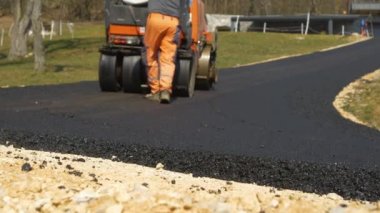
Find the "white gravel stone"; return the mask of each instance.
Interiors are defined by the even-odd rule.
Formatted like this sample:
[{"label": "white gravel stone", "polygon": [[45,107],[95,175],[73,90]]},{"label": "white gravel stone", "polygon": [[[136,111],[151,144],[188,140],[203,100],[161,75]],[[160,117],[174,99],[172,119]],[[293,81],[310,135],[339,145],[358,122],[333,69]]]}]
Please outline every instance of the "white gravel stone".
[{"label": "white gravel stone", "polygon": [[164,169],[164,165],[162,163],[158,163],[156,166],[157,171],[158,170],[160,170]]},{"label": "white gravel stone", "polygon": [[335,193],[330,193],[326,195],[327,198],[335,201],[339,200],[343,200],[343,198],[337,194]]},{"label": "white gravel stone", "polygon": [[124,207],[122,206],[124,205],[118,204],[114,205],[113,205],[107,208],[105,212],[108,213],[122,213]]},{"label": "white gravel stone", "polygon": [[337,207],[332,209],[328,212],[331,213],[345,213],[346,211],[347,210],[341,207]]},{"label": "white gravel stone", "polygon": [[35,209],[40,209],[45,205],[51,202],[51,198],[42,198],[44,199],[39,199],[35,201],[34,206]]},{"label": "white gravel stone", "polygon": [[120,192],[119,191],[116,195],[116,200],[121,203],[127,202],[131,200],[132,198],[132,197],[129,193],[125,192],[124,193]]},{"label": "white gravel stone", "polygon": [[90,200],[98,198],[100,196],[97,193],[92,191],[88,189],[86,189],[84,190],[79,193],[73,196],[75,197],[71,198],[77,203],[82,203],[90,201]]},{"label": "white gravel stone", "polygon": [[217,203],[216,203],[214,207],[213,212],[218,213],[231,213],[232,211],[232,210],[231,206],[225,203],[219,202]]},{"label": "white gravel stone", "polygon": [[279,201],[275,199],[271,201],[270,206],[273,208],[277,208],[279,205]]}]

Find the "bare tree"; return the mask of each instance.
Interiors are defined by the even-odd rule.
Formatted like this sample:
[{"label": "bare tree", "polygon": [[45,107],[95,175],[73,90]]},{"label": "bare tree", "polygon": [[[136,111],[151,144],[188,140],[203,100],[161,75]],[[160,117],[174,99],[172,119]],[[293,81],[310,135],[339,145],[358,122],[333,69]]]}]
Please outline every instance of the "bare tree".
[{"label": "bare tree", "polygon": [[41,0],[29,0],[34,3],[33,4],[33,10],[31,18],[33,34],[34,36],[33,49],[34,47],[35,64],[34,69],[37,71],[44,71],[45,69],[45,58],[43,42],[43,37],[41,33],[42,31],[41,10],[42,5],[41,4]]},{"label": "bare tree", "polygon": [[10,11],[9,12],[10,4],[10,0],[1,0],[0,3],[0,17],[4,15],[9,15]]},{"label": "bare tree", "polygon": [[272,4],[271,0],[261,0],[260,2],[264,12],[264,15],[268,15],[272,14]]},{"label": "bare tree", "polygon": [[13,17],[13,21],[11,33],[11,46],[8,57],[11,61],[18,58],[23,57],[27,54],[27,34],[31,26],[31,19],[30,19],[32,12],[32,4],[27,0],[15,0],[11,2],[12,13]]},{"label": "bare tree", "polygon": [[8,57],[11,60],[13,60],[24,57],[28,52],[27,46],[28,32],[32,29],[34,37],[33,48],[34,46],[35,64],[35,70],[40,71],[44,71],[44,61],[45,63],[43,41],[41,33],[42,31],[41,12],[41,0],[15,0],[11,2],[12,10],[13,22],[11,34],[11,46]]},{"label": "bare tree", "polygon": [[319,13],[318,10],[316,0],[311,0],[310,13],[314,14],[318,14]]}]

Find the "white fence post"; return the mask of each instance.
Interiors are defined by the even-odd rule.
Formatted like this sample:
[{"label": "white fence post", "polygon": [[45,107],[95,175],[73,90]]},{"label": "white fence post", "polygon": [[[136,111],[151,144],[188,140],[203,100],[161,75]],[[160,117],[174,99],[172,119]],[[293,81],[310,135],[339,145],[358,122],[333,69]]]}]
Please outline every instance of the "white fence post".
[{"label": "white fence post", "polygon": [[74,23],[67,23],[67,25],[68,29],[71,34],[72,39],[74,39]]},{"label": "white fence post", "polygon": [[345,25],[342,25],[342,36],[345,36]]},{"label": "white fence post", "polygon": [[5,31],[3,27],[1,30],[1,34],[0,45],[2,48],[4,41],[4,35]]},{"label": "white fence post", "polygon": [[62,20],[60,20],[59,27],[59,35],[62,36],[63,34],[62,24]]},{"label": "white fence post", "polygon": [[51,29],[50,36],[50,40],[54,39],[53,38],[55,24],[54,19],[51,23]]},{"label": "white fence post", "polygon": [[310,22],[310,11],[307,15],[307,22],[305,31],[305,35],[308,35],[309,28]]},{"label": "white fence post", "polygon": [[264,22],[263,33],[266,33],[267,27],[267,22]]},{"label": "white fence post", "polygon": [[301,23],[301,33],[303,36],[304,32],[304,23]]},{"label": "white fence post", "polygon": [[239,26],[240,16],[241,15],[237,16],[237,20],[235,26],[235,32],[238,32],[239,30]]},{"label": "white fence post", "polygon": [[42,21],[41,23],[42,29],[41,27],[42,31],[41,33],[43,38],[44,40],[45,38],[45,29]]}]

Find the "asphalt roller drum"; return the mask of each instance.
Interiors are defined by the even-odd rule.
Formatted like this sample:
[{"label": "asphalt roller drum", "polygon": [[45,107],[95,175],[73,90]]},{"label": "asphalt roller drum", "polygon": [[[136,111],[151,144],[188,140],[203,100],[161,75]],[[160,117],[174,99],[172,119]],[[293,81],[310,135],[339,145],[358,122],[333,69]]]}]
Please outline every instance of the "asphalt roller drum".
[{"label": "asphalt roller drum", "polygon": [[125,56],[123,57],[122,70],[122,80],[123,90],[124,92],[135,93],[140,93],[141,91],[141,87],[142,71],[143,69],[141,56]]},{"label": "asphalt roller drum", "polygon": [[210,90],[215,82],[217,82],[218,75],[217,72],[215,65],[216,53],[213,49],[212,46],[208,45],[203,49],[201,57],[199,59],[198,71],[196,77],[196,88],[202,90]]},{"label": "asphalt roller drum", "polygon": [[174,86],[175,90],[174,91],[176,95],[186,97],[193,97],[195,89],[195,87],[196,73],[198,64],[196,58],[196,57],[193,53],[192,57],[188,58],[180,58],[178,63],[177,61],[177,69],[176,74],[174,78]]},{"label": "asphalt roller drum", "polygon": [[117,62],[117,56],[115,55],[111,55],[101,54],[100,58],[99,67],[99,82],[101,90],[101,91],[108,92],[116,92],[120,90],[120,85],[118,81]]}]

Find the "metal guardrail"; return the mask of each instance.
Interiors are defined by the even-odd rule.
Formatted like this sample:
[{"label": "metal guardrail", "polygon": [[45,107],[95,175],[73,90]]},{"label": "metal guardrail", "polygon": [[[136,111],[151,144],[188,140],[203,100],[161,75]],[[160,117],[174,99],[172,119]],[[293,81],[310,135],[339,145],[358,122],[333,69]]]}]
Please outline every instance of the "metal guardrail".
[{"label": "metal guardrail", "polygon": [[235,32],[240,31],[241,23],[249,23],[248,30],[260,31],[264,32],[279,32],[296,33],[298,32],[303,34],[308,32],[313,33],[319,33],[338,34],[347,35],[345,34],[360,33],[360,28],[359,24],[361,20],[368,20],[368,16],[356,15],[302,15],[286,16],[272,15],[270,16],[231,16],[231,25],[230,29]]},{"label": "metal guardrail", "polygon": [[352,3],[351,5],[351,9],[355,11],[365,10],[366,11],[380,11],[380,3]]}]

